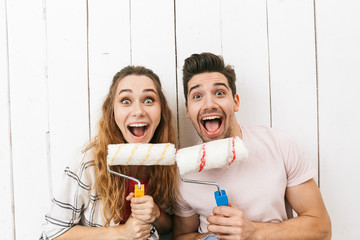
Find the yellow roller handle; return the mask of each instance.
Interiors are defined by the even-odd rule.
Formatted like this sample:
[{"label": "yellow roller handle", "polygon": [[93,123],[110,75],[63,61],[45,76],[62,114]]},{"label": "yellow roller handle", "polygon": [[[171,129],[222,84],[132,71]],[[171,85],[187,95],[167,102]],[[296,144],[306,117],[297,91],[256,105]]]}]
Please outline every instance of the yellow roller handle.
[{"label": "yellow roller handle", "polygon": [[135,185],[134,188],[134,193],[135,197],[143,197],[144,195],[144,184],[141,184],[141,189],[138,188],[138,185]]}]

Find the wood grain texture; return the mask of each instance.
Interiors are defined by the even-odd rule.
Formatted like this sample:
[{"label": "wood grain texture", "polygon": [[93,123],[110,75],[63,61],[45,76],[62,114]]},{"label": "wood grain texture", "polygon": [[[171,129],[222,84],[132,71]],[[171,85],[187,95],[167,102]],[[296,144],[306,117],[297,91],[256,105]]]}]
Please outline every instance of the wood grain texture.
[{"label": "wood grain texture", "polygon": [[45,27],[42,2],[16,1],[8,1],[7,9],[8,23],[9,59],[9,64],[11,115],[11,125],[13,161],[14,185],[14,192],[16,235],[16,239],[35,239],[39,237],[42,222],[44,221],[44,214],[46,207],[49,203],[49,195],[46,138],[47,127],[48,125],[46,87],[46,74]]},{"label": "wood grain texture", "polygon": [[104,1],[90,0],[88,5],[89,11],[89,40],[89,86],[90,96],[89,100],[90,108],[91,136],[95,137],[97,132],[96,127],[101,114],[101,108],[112,81],[114,75],[124,67],[131,63],[130,40],[130,10],[129,1],[124,1],[110,0]]},{"label": "wood grain texture", "polygon": [[207,51],[223,55],[226,63],[235,66],[238,79],[237,86],[241,101],[240,110],[237,119],[245,124],[260,124],[274,127],[295,139],[315,165],[319,162],[320,186],[328,210],[332,219],[333,239],[358,240],[360,236],[358,220],[360,195],[359,186],[360,155],[358,150],[360,130],[359,126],[360,58],[360,2],[355,0],[303,0],[252,0],[235,1],[205,0],[147,1],[143,0],[69,1],[18,1],[0,0],[0,159],[2,166],[0,173],[1,214],[0,227],[3,239],[20,239],[38,239],[51,194],[61,182],[61,177],[65,164],[75,158],[84,143],[96,134],[96,127],[103,101],[115,73],[128,64],[144,65],[154,70],[159,76],[170,105],[178,121],[179,146],[184,147],[198,143],[199,139],[190,121],[186,117],[182,83],[182,70],[184,59],[195,53]]},{"label": "wood grain texture", "polygon": [[184,1],[176,1],[176,16],[177,56],[178,86],[179,129],[182,129],[179,133],[180,139],[180,147],[184,147],[194,145],[200,140],[189,119],[186,118],[185,100],[183,91],[182,80],[182,69],[185,59],[194,53],[209,52],[216,54],[221,54],[221,21],[220,0],[186,0]]},{"label": "wood grain texture", "polygon": [[77,161],[83,146],[89,138],[88,99],[87,54],[87,15],[86,2],[78,0],[75,4],[71,1],[48,1],[46,7],[47,55],[47,73],[49,128],[49,141],[51,168],[52,189],[58,189],[62,182],[65,167],[72,161]]},{"label": "wood grain texture", "polygon": [[232,65],[235,69],[237,77],[237,92],[240,97],[240,109],[237,115],[238,121],[247,125],[262,125],[271,126],[270,103],[268,52],[267,26],[266,1],[255,1],[251,0],[239,1],[233,0],[231,1],[221,1],[221,8],[222,49],[222,54],[226,63]]},{"label": "wood grain texture", "polygon": [[313,1],[309,0],[303,1],[289,0],[291,1],[268,1],[269,52],[270,56],[269,61],[270,71],[272,122],[273,127],[280,130],[288,135],[296,141],[304,151],[304,157],[310,159],[317,168],[318,156],[317,119],[317,94],[316,90],[317,84],[316,74],[314,18]]},{"label": "wood grain texture", "polygon": [[359,66],[360,60],[360,14],[360,5],[358,1],[330,1],[316,0],[316,8],[319,86],[320,159],[320,170],[321,176],[320,183],[322,193],[332,220],[333,239],[348,239],[353,240],[360,239],[359,222],[358,217],[360,213],[360,192],[359,188],[360,180],[359,170],[360,166],[359,140],[360,130],[359,126],[360,118],[360,110],[359,106],[360,100],[360,86],[359,82],[360,76],[360,70]]},{"label": "wood grain texture", "polygon": [[162,84],[163,91],[166,96],[169,106],[172,110],[174,118],[174,124],[177,124],[176,118],[177,114],[176,107],[176,79],[175,56],[174,14],[174,6],[173,1],[163,0],[160,1],[156,0],[133,0],[131,6],[131,14],[132,52],[132,64],[137,65],[142,65],[151,69],[158,75]]},{"label": "wood grain texture", "polygon": [[5,0],[0,0],[0,54],[0,113],[0,160],[1,164],[0,173],[0,197],[1,195],[0,204],[0,227],[2,235],[2,238],[11,240],[15,239],[14,230],[14,221],[13,200],[12,165],[11,130],[10,116],[9,87],[8,62],[7,27],[6,4]]}]

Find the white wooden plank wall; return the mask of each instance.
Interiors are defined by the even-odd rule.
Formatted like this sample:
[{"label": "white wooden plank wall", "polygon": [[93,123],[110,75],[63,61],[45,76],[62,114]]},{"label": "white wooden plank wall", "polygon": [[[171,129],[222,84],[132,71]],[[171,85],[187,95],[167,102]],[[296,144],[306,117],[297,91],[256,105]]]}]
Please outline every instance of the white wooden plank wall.
[{"label": "white wooden plank wall", "polygon": [[8,51],[9,55],[8,66],[9,65],[11,122],[11,145],[13,173],[14,208],[15,228],[16,239],[32,239],[37,235],[40,229],[40,223],[49,200],[48,195],[49,187],[47,153],[47,139],[48,125],[46,69],[46,43],[45,24],[43,10],[43,3],[39,1],[6,1],[7,5]]},{"label": "white wooden plank wall", "polygon": [[237,0],[221,1],[221,20],[222,42],[222,54],[226,62],[234,66],[237,77],[237,92],[240,97],[240,109],[237,118],[244,124],[259,124],[267,126],[271,126],[269,78],[268,48],[267,27],[266,1],[252,0],[237,1]]},{"label": "white wooden plank wall", "polygon": [[359,205],[360,199],[360,154],[359,149],[360,123],[360,83],[360,23],[360,3],[355,0],[338,1],[330,0],[318,0],[316,4],[318,63],[319,87],[319,109],[320,171],[320,186],[323,193],[323,197],[331,214],[334,231],[334,239],[360,239],[360,209]]},{"label": "white wooden plank wall", "polygon": [[317,98],[316,92],[317,82],[316,76],[314,18],[313,1],[305,1],[289,0],[287,1],[268,1],[269,57],[271,97],[271,110],[272,126],[285,132],[291,137],[296,139],[305,151],[307,157],[313,160],[314,165],[317,166]]},{"label": "white wooden plank wall", "polygon": [[1,0],[0,3],[0,73],[0,145],[0,161],[1,165],[0,172],[0,194],[1,198],[0,211],[0,228],[4,238],[7,239],[13,239],[14,235],[14,221],[13,200],[12,163],[12,156],[10,138],[11,140],[10,121],[9,88],[8,59],[8,55],[7,38],[8,38],[7,31],[6,4],[5,0]]},{"label": "white wooden plank wall", "polygon": [[45,7],[47,39],[46,47],[47,51],[47,70],[49,121],[49,158],[51,173],[52,189],[57,189],[61,182],[65,167],[70,161],[76,159],[85,141],[89,139],[88,95],[87,60],[87,19],[86,2],[82,1],[73,2],[70,0],[62,1],[47,1]]},{"label": "white wooden plank wall", "polygon": [[200,139],[193,128],[190,120],[186,118],[185,101],[182,83],[182,68],[185,58],[189,57],[192,53],[211,52],[221,55],[221,35],[220,0],[183,0],[181,1],[176,1],[176,30],[177,52],[178,89],[179,127],[180,147],[186,147],[198,143]]},{"label": "white wooden plank wall", "polygon": [[174,123],[176,123],[176,85],[175,44],[174,21],[174,5],[173,1],[163,0],[133,0],[131,3],[131,47],[132,65],[143,65],[153,70],[159,77],[162,82],[162,87],[167,98],[168,103],[171,109],[173,109]]},{"label": "white wooden plank wall", "polygon": [[89,83],[90,95],[89,99],[91,128],[91,136],[96,136],[96,125],[101,113],[102,104],[108,91],[114,75],[123,67],[130,64],[131,60],[130,41],[130,6],[129,1],[107,0],[105,1],[91,0],[88,2],[89,34],[88,38],[89,46]]},{"label": "white wooden plank wall", "polygon": [[61,182],[64,167],[71,160],[77,158],[81,149],[88,139],[96,135],[96,124],[101,112],[101,106],[114,74],[127,64],[143,65],[152,69],[159,75],[174,115],[181,147],[195,144],[199,139],[185,113],[182,80],[182,67],[184,59],[193,53],[208,51],[223,55],[226,63],[235,66],[238,79],[237,85],[241,107],[237,117],[243,124],[260,124],[277,128],[295,139],[318,168],[320,188],[333,223],[333,240],[360,240],[360,206],[360,174],[360,155],[358,150],[360,130],[360,96],[360,24],[360,2],[355,0],[287,0],[226,0],[161,0],[48,1],[0,0],[0,159],[2,167],[0,171],[0,229],[3,239],[35,239],[39,237],[40,229],[53,192]]}]

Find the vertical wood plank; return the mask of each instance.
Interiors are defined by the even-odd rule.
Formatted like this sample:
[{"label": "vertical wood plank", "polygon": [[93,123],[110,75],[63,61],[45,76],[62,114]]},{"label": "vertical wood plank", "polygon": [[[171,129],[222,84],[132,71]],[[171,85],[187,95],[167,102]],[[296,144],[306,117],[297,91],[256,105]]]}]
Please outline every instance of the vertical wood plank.
[{"label": "vertical wood plank", "polygon": [[333,239],[347,239],[351,240],[360,239],[359,221],[360,209],[360,193],[359,189],[360,181],[359,171],[360,167],[359,137],[360,133],[359,123],[360,119],[360,110],[359,106],[360,100],[360,86],[359,82],[360,76],[360,24],[360,5],[358,1],[316,0],[316,11],[318,54],[319,100],[320,164],[321,176],[320,183],[323,196],[332,220]]},{"label": "vertical wood plank", "polygon": [[0,113],[0,161],[2,166],[0,169],[0,194],[1,198],[0,203],[0,227],[3,239],[15,239],[14,232],[14,214],[12,206],[13,202],[12,168],[11,147],[10,138],[11,131],[10,127],[9,104],[9,87],[8,64],[7,32],[6,0],[0,0],[0,54]]},{"label": "vertical wood plank", "polygon": [[315,48],[313,0],[301,1],[292,0],[286,1],[278,1],[268,1],[268,14],[270,69],[272,120],[272,126],[277,129],[281,130],[297,141],[304,152],[306,157],[310,158],[317,168],[318,149],[317,144],[317,106]]},{"label": "vertical wood plank", "polygon": [[240,97],[240,112],[236,114],[239,122],[249,125],[261,125],[270,126],[270,107],[269,84],[268,54],[266,5],[266,1],[243,0],[245,1],[230,0],[232,1],[221,1],[222,52],[226,63],[234,66],[237,77],[237,92]]},{"label": "vertical wood plank", "polygon": [[93,138],[96,134],[96,126],[100,116],[102,104],[109,89],[113,76],[125,66],[130,64],[130,30],[129,1],[108,0],[104,1],[89,0],[89,70],[90,92],[90,105],[91,135]]},{"label": "vertical wood plank", "polygon": [[65,167],[71,161],[78,160],[81,149],[89,137],[88,102],[87,65],[87,18],[86,1],[66,1],[47,1],[46,5],[47,49],[47,65],[49,109],[49,136],[51,167],[52,191],[54,193],[62,183],[62,179]]},{"label": "vertical wood plank", "polygon": [[[46,143],[47,121],[45,65],[45,25],[43,13],[43,6],[41,1],[8,1],[7,9],[8,23],[9,65],[11,114],[13,162],[16,239],[34,239],[39,238],[40,234],[41,224],[44,218],[45,207],[48,203],[48,188],[47,165]],[[22,9],[25,11],[18,11]]]},{"label": "vertical wood plank", "polygon": [[200,139],[194,129],[190,120],[186,118],[185,101],[182,83],[182,69],[185,59],[194,53],[209,52],[216,54],[221,54],[221,47],[222,43],[221,32],[221,21],[220,0],[178,0],[176,3],[176,36],[178,83],[178,90],[179,126],[180,147],[190,146],[196,144]]},{"label": "vertical wood plank", "polygon": [[156,0],[136,0],[131,2],[131,17],[132,63],[135,65],[143,65],[153,70],[159,77],[170,108],[171,108],[175,121],[177,114],[176,107],[176,77],[175,54],[174,20],[174,5],[173,1],[164,0],[160,1]]}]

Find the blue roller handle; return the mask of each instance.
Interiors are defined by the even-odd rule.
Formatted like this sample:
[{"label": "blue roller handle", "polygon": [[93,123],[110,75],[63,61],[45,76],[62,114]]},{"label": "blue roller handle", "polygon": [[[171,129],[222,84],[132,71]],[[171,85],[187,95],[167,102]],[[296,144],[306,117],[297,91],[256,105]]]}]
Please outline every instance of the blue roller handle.
[{"label": "blue roller handle", "polygon": [[217,206],[228,206],[228,198],[226,194],[225,190],[221,190],[221,195],[222,193],[221,197],[218,191],[215,191],[214,193]]}]

